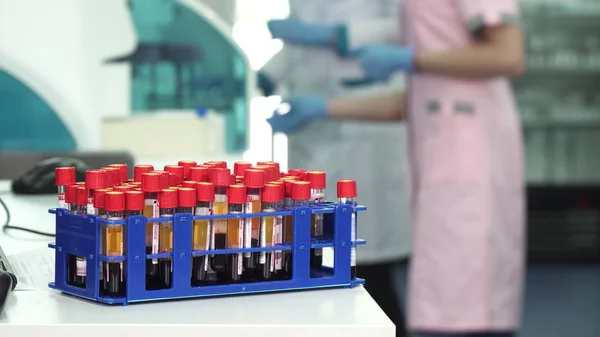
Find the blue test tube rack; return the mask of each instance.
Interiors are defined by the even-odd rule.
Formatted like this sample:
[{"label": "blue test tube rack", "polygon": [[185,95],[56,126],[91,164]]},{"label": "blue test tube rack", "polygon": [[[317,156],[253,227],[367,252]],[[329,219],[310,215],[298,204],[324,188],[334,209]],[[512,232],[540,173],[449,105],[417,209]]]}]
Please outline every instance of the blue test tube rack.
[{"label": "blue test tube rack", "polygon": [[[49,287],[71,295],[102,303],[126,305],[130,303],[175,299],[220,296],[337,287],[351,288],[364,283],[363,279],[355,278],[351,275],[351,247],[366,244],[364,240],[351,241],[351,218],[352,212],[366,211],[366,207],[329,203],[323,203],[281,210],[270,213],[238,214],[202,216],[194,216],[190,214],[176,214],[172,217],[147,219],[143,216],[131,216],[124,220],[107,220],[94,215],[83,216],[74,214],[65,209],[49,209],[50,213],[55,214],[56,222],[56,242],[48,244],[50,248],[55,249],[55,281],[49,283]],[[276,245],[272,247],[193,251],[191,237],[193,220],[214,220],[219,219],[261,217],[262,216],[293,216],[293,243]],[[292,251],[292,277],[288,280],[262,281],[243,283],[216,285],[192,286],[191,281],[192,258],[196,256],[254,252],[262,251]],[[124,297],[107,297],[100,293],[100,276],[99,267],[101,261],[125,261],[126,275],[126,291]],[[146,254],[146,222],[173,221],[173,253]],[[154,290],[146,290],[146,259],[172,257],[172,287],[168,289]],[[125,224],[126,254],[121,257],[112,257],[101,255],[101,228],[103,224]],[[67,262],[69,254],[85,257],[87,264],[85,288],[75,286],[68,283]],[[334,266],[311,269],[310,262],[310,248],[334,247]],[[312,214],[324,214],[324,236],[311,239],[310,228]]]}]

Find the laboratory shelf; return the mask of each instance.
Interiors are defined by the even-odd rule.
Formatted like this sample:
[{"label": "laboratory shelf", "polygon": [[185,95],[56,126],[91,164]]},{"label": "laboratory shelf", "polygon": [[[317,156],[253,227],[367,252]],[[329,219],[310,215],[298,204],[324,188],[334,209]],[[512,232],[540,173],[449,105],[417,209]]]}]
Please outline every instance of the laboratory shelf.
[{"label": "laboratory shelf", "polygon": [[[206,297],[338,287],[352,288],[365,282],[351,274],[351,251],[355,246],[364,245],[366,241],[358,239],[352,240],[351,230],[353,219],[358,223],[359,213],[367,207],[330,203],[322,203],[265,213],[199,216],[183,213],[168,217],[149,219],[143,216],[131,216],[123,220],[107,220],[94,215],[80,216],[61,208],[48,210],[56,217],[56,241],[47,245],[55,251],[55,279],[49,286],[64,293],[102,303],[126,305],[130,303],[201,297]],[[271,247],[259,247],[236,249],[192,250],[192,228],[194,220],[244,219],[265,216],[293,217],[293,239],[291,243],[278,244]],[[245,282],[195,286],[192,282],[192,259],[199,256],[231,254],[269,252],[274,251],[291,253],[291,276],[286,279],[279,278],[267,281],[245,280]],[[146,223],[173,222],[172,252],[148,254],[146,246]],[[103,261],[123,263],[123,272],[126,277],[124,296],[120,297],[108,297],[101,292],[101,265]],[[148,259],[171,259],[171,285],[166,289],[146,290],[146,267]],[[102,240],[102,230],[107,225],[124,225],[124,256],[106,256],[101,254]],[[84,286],[71,285],[68,281],[67,260],[74,255],[86,258],[85,273],[86,277]],[[334,253],[333,267],[311,266],[311,248],[332,248]],[[310,237],[311,219],[312,214],[323,214],[324,226],[322,237]]]}]

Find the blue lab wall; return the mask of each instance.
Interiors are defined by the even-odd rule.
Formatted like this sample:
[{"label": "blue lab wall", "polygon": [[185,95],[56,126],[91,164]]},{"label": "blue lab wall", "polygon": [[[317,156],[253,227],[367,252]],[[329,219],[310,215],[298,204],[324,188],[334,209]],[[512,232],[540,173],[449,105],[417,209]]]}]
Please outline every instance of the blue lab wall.
[{"label": "blue lab wall", "polygon": [[76,142],[66,127],[53,110],[39,95],[26,85],[4,71],[0,70],[0,151],[68,151],[76,149]]}]

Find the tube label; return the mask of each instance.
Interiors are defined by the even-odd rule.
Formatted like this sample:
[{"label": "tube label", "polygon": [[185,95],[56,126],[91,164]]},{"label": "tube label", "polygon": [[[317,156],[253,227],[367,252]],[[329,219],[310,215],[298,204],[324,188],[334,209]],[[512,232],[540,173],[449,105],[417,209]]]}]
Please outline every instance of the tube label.
[{"label": "tube label", "polygon": [[[251,248],[252,234],[252,218],[246,218],[244,222],[243,239],[243,248]],[[248,195],[246,199],[245,210],[246,215],[252,213],[253,200],[252,196]],[[251,253],[247,252],[243,256],[250,259]]]},{"label": "tube label", "polygon": [[[159,235],[160,225],[158,222],[154,222],[153,224],[152,222],[152,246],[151,250],[152,254],[157,254],[159,250]],[[153,204],[153,208],[152,210],[153,212],[152,217],[157,219],[160,215],[159,214],[159,205],[157,200]],[[158,259],[154,258],[153,260],[152,258],[152,264],[158,264]]]},{"label": "tube label", "polygon": [[[266,247],[266,235],[267,217],[261,217],[259,241],[260,247]],[[266,252],[262,251],[264,252],[260,252],[259,257],[259,263],[261,264],[265,264],[266,262]]]},{"label": "tube label", "polygon": [[[240,218],[238,224],[238,247],[243,247],[244,245],[244,229],[245,219]],[[239,252],[238,256],[237,267],[237,273],[238,275],[242,275],[243,271],[243,254]]]},{"label": "tube label", "polygon": [[87,214],[90,215],[95,215],[96,213],[94,206],[94,198],[92,197],[88,197],[87,200]]},{"label": "tube label", "polygon": [[[273,233],[274,233],[273,242],[275,244],[282,244],[283,240],[283,217],[278,215],[275,219],[275,227]],[[282,270],[282,252],[280,249],[279,251],[275,251],[274,258],[272,258],[272,262],[274,259],[274,266],[275,270]]]},{"label": "tube label", "polygon": [[86,276],[87,263],[84,257],[77,257],[76,260],[76,275],[79,276]]},{"label": "tube label", "polygon": [[68,210],[69,208],[68,204],[66,202],[66,198],[64,193],[60,193],[59,195],[58,193],[58,206],[59,208],[63,208]]}]

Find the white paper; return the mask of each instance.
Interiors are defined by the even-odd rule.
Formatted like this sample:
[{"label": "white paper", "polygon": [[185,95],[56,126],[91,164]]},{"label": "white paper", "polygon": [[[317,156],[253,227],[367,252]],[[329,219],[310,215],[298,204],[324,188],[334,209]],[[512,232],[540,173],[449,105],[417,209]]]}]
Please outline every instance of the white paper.
[{"label": "white paper", "polygon": [[55,251],[49,248],[42,248],[8,256],[7,257],[8,261],[18,281],[15,290],[49,290],[48,283],[54,281],[55,257]]}]

